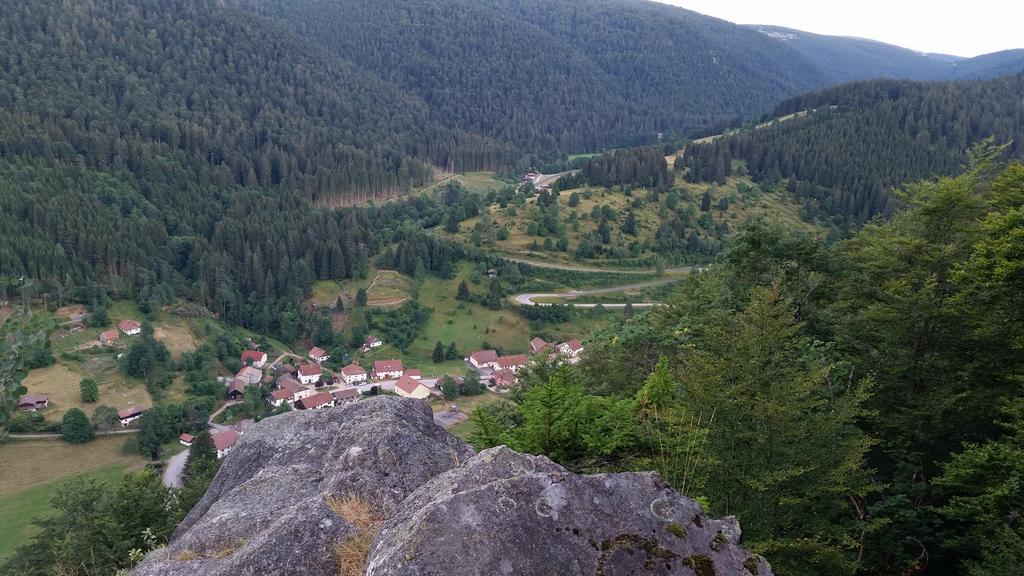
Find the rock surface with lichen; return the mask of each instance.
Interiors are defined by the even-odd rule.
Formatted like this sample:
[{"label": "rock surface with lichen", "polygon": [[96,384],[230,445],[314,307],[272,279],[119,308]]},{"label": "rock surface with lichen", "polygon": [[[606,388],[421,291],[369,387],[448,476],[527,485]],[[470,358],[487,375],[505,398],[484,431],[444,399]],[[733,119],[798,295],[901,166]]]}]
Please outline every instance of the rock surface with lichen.
[{"label": "rock surface with lichen", "polygon": [[355,535],[356,529],[332,510],[329,498],[354,496],[371,503],[385,523],[370,547],[366,573],[371,576],[484,575],[642,575],[673,574],[709,576],[772,574],[766,561],[739,546],[740,529],[734,518],[709,519],[695,502],[671,490],[655,473],[577,475],[543,457],[523,455],[502,446],[475,455],[470,447],[434,424],[430,409],[420,401],[381,397],[333,409],[287,413],[252,426],[224,461],[209,490],[174,533],[168,546],[150,553],[134,572],[137,576],[268,575],[341,575],[334,553],[338,544]]}]

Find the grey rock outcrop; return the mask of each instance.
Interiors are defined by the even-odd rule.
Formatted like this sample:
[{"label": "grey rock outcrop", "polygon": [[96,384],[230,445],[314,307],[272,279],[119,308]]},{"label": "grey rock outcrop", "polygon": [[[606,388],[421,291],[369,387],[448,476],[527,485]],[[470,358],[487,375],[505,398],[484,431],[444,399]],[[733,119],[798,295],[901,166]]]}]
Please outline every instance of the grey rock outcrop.
[{"label": "grey rock outcrop", "polygon": [[333,548],[357,531],[327,506],[329,496],[355,495],[373,504],[385,522],[368,555],[368,576],[488,575],[633,575],[764,576],[772,574],[767,562],[739,547],[740,528],[733,518],[709,519],[695,502],[673,491],[654,473],[575,475],[544,457],[523,455],[502,446],[476,454],[466,444],[435,425],[428,407],[418,401],[381,397],[333,409],[289,413],[253,425],[225,461],[206,495],[177,529],[168,547],[151,553],[134,571],[137,576],[338,575]]}]

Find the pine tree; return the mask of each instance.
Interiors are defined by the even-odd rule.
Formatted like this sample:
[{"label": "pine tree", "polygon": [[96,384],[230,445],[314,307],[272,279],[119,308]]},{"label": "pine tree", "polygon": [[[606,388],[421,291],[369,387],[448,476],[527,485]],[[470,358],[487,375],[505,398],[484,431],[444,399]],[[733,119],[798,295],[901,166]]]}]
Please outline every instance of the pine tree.
[{"label": "pine tree", "polygon": [[468,301],[471,299],[471,295],[469,287],[465,280],[462,280],[459,284],[457,290],[457,300]]},{"label": "pine tree", "polygon": [[445,348],[443,344],[439,341],[437,341],[433,350],[432,355],[432,361],[435,363],[442,363],[445,359]]}]

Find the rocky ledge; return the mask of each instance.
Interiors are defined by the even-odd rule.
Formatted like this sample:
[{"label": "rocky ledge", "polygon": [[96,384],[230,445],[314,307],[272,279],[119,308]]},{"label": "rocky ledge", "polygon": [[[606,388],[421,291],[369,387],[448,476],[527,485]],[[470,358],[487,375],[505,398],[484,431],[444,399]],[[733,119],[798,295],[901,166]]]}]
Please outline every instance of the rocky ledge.
[{"label": "rocky ledge", "polygon": [[225,461],[204,497],[179,526],[167,547],[150,553],[134,571],[136,576],[350,575],[338,550],[366,529],[337,511],[339,498],[367,503],[383,524],[369,548],[365,573],[370,576],[497,575],[629,575],[771,576],[767,561],[739,547],[740,529],[734,518],[712,519],[695,502],[671,490],[655,473],[577,475],[541,456],[528,456],[501,446],[476,454],[468,445],[435,425],[429,408],[419,401],[381,397],[331,409],[287,413],[251,426]]}]

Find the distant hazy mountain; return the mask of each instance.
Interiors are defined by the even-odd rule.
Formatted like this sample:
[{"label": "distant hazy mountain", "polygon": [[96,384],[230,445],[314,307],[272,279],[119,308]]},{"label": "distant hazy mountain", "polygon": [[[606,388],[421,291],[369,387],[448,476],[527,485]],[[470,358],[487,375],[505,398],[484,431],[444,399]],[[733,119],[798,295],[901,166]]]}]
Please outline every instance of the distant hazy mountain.
[{"label": "distant hazy mountain", "polygon": [[941,54],[922,53],[897,46],[863,38],[820,35],[784,27],[765,25],[752,25],[748,27],[780,41],[791,47],[818,69],[831,84],[854,80],[877,78],[888,78],[922,80],[945,80],[963,78],[988,78],[1015,73],[1024,69],[1024,50],[1011,50],[967,58]]}]

